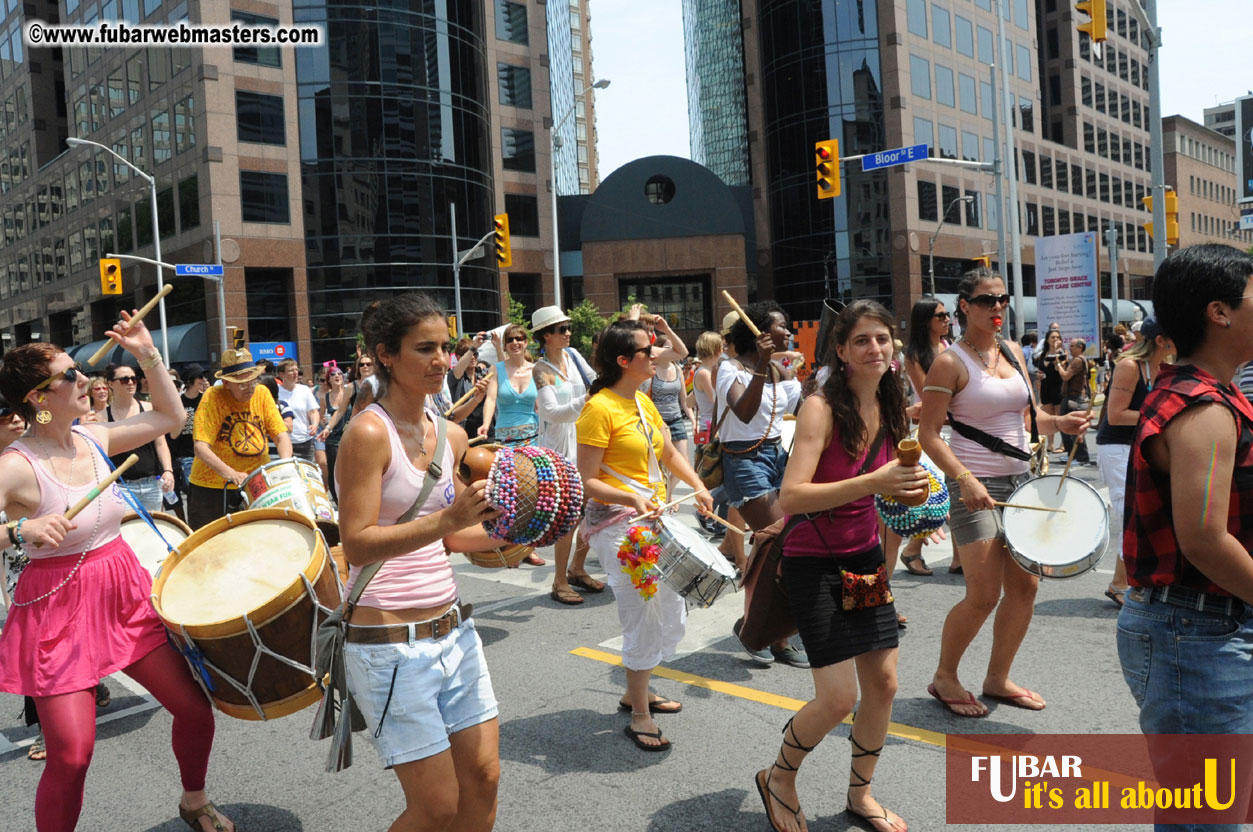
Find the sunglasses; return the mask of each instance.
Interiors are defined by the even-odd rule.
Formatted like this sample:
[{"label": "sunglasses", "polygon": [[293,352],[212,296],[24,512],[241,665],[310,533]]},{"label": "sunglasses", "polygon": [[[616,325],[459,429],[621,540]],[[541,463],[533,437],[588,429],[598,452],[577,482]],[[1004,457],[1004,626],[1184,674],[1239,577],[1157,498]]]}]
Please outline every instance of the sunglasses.
[{"label": "sunglasses", "polygon": [[15,410],[7,406],[0,406],[0,423],[7,422],[11,420],[16,414]]},{"label": "sunglasses", "polygon": [[111,381],[125,384],[136,384],[138,380],[136,376],[132,375],[127,376],[115,376]]},{"label": "sunglasses", "polygon": [[637,354],[643,353],[652,355],[651,354],[654,345],[650,344],[646,346],[637,348],[629,354],[631,359],[633,360]]},{"label": "sunglasses", "polygon": [[944,320],[950,320],[950,314],[946,312],[941,312],[933,315],[932,317],[937,319]]},{"label": "sunglasses", "polygon": [[563,335],[572,333],[571,327],[568,325],[563,325],[556,327],[555,332]]},{"label": "sunglasses", "polygon": [[523,336],[515,336],[506,339],[505,343],[524,343],[528,340]]},{"label": "sunglasses", "polygon": [[85,375],[85,371],[80,363],[76,363],[62,372],[49,377],[42,381],[31,389],[38,390],[46,388],[54,381],[58,379],[63,379],[68,382],[73,383],[77,382],[80,375]]},{"label": "sunglasses", "polygon": [[1010,299],[1010,295],[1006,294],[983,294],[969,298],[968,302],[974,305],[984,308],[992,308],[999,305],[1008,306]]}]

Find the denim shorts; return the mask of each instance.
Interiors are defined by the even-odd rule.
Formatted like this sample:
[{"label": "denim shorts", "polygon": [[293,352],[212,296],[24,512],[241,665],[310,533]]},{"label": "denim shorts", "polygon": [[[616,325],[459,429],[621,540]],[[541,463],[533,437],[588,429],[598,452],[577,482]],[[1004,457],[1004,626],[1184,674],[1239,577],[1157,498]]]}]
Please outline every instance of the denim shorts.
[{"label": "denim shorts", "polygon": [[788,457],[779,440],[766,441],[756,450],[747,454],[737,454],[730,452],[752,447],[756,442],[728,442],[724,444],[723,467],[723,486],[728,504],[737,508],[753,500],[771,493],[777,493],[781,488]]},{"label": "denim shorts", "polygon": [[481,641],[471,619],[439,640],[423,639],[405,643],[344,645],[348,684],[385,768],[434,756],[450,748],[449,736],[497,717],[498,712]]},{"label": "denim shorts", "polygon": [[669,429],[672,442],[676,442],[686,440],[690,438],[689,431],[689,421],[685,418],[681,418],[665,423]]},{"label": "denim shorts", "polygon": [[[960,485],[950,477],[946,482],[950,497],[950,514],[948,522],[950,533],[956,545],[961,546],[984,540],[1003,539],[1004,533],[1001,507],[969,512],[961,498]],[[1015,488],[1030,476],[1025,474],[977,477],[994,501],[1006,501]]]}]

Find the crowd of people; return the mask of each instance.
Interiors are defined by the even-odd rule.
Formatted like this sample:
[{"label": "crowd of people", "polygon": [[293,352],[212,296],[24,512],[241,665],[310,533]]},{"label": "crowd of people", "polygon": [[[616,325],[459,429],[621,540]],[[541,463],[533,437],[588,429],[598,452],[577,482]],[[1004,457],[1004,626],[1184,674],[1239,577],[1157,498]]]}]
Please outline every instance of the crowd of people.
[{"label": "crowd of people", "polygon": [[[582,525],[556,543],[552,600],[573,607],[609,587],[623,634],[625,736],[642,752],[671,748],[655,717],[681,712],[683,704],[650,691],[650,676],[676,649],[685,632],[686,600],[664,581],[647,594],[623,564],[624,542],[641,519],[655,521],[680,482],[691,488],[702,527],[717,515],[757,533],[780,528],[781,574],[799,638],[743,650],[755,661],[811,669],[815,695],[784,725],[778,754],[754,781],[775,832],[806,829],[796,781],[807,756],[851,712],[848,813],[879,832],[906,832],[906,823],[871,793],[897,690],[899,616],[889,586],[896,559],[911,575],[930,576],[918,543],[887,534],[874,509],[875,494],[911,500],[929,492],[929,470],[897,460],[897,444],[914,433],[952,495],[948,527],[966,594],[946,616],[930,694],[953,716],[982,718],[990,700],[1038,712],[1046,698],[1013,678],[1012,665],[1029,631],[1039,579],[1018,566],[1006,545],[1002,506],[1057,434],[1081,464],[1091,435],[1114,514],[1116,572],[1105,594],[1120,608],[1117,648],[1146,733],[1247,733],[1247,683],[1227,645],[1248,639],[1253,531],[1241,502],[1253,463],[1253,407],[1239,390],[1240,367],[1253,359],[1253,258],[1225,246],[1196,246],[1170,255],[1153,283],[1157,316],[1106,340],[1097,373],[1084,342],[1051,328],[1018,344],[1001,337],[1010,299],[1001,276],[983,267],[964,276],[952,311],[932,297],[915,304],[902,350],[892,313],[872,300],[853,301],[838,314],[814,376],[803,379],[783,309],[771,300],[754,303],[696,339],[694,359],[665,318],[636,307],[598,333],[590,360],[571,347],[572,321],[559,306],[537,309],[530,320],[449,342],[448,320],[433,298],[413,293],[370,305],[361,316],[362,347],[349,369],[329,360],[306,387],[297,362],[260,363],[245,349],[226,350],[214,375],[197,365],[167,371],[146,327],[125,313],[108,336],[132,357],[93,378],[51,343],[22,344],[0,358],[0,487],[9,610],[0,637],[0,690],[28,696],[27,721],[41,723],[48,758],[34,807],[38,830],[73,830],[81,808],[101,679],[120,670],[138,680],[174,715],[173,748],[182,778],[179,813],[195,830],[233,830],[204,791],[214,716],[147,599],[151,580],[118,532],[127,504],[120,489],[108,489],[72,521],[65,515],[126,455],[140,457],[124,478],[125,491],[149,512],[173,505],[196,529],[244,505],[238,488],[273,456],[316,464],[338,500],[338,527],[357,599],[343,648],[347,680],[381,760],[400,781],[406,808],[391,828],[492,828],[500,774],[498,710],[481,638],[459,596],[449,551],[477,552],[508,545],[484,530],[500,511],[488,503],[484,484],[454,477],[457,459],[481,437],[508,448],[542,444],[578,468],[587,502]],[[977,695],[960,680],[961,659],[991,615],[993,649]],[[721,482],[710,490],[691,459],[716,441],[721,447]],[[747,566],[743,534],[722,532],[720,552],[735,569]],[[1170,644],[1208,625],[1195,656],[1180,657]],[[1177,673],[1146,675],[1150,660],[1181,663]],[[747,591],[736,637],[755,608]],[[586,569],[590,553],[608,578],[600,581]],[[783,424],[793,419],[794,444],[785,446]],[[1090,407],[1099,394],[1105,401],[1095,426]],[[1184,692],[1168,679],[1192,677]]]}]

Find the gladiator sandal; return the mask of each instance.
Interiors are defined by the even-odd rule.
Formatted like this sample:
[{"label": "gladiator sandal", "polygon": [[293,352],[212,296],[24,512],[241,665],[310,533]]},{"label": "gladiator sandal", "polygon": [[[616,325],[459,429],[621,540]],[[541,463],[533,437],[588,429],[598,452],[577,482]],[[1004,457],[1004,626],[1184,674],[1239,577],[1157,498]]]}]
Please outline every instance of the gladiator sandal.
[{"label": "gladiator sandal", "polygon": [[[788,771],[799,771],[799,765],[803,760],[798,760],[796,765],[792,765],[787,756],[785,748],[791,748],[808,754],[816,748],[817,743],[812,746],[806,746],[800,743],[793,726],[793,718],[790,718],[783,729],[783,742],[776,761],[770,768],[759,771],[755,778],[757,789],[765,807],[768,819],[775,832],[782,832],[775,820],[770,803],[772,799],[791,813],[799,825],[801,810],[799,806],[793,807],[779,797],[770,786],[770,778],[776,767]],[[787,739],[790,732],[791,740]]]},{"label": "gladiator sandal", "polygon": [[[863,776],[856,768],[856,759],[868,756],[878,758],[884,746],[871,750],[864,747],[850,733],[849,740],[855,748],[851,753],[850,768],[850,775],[861,782],[849,784],[849,793],[854,788],[865,788],[870,786],[872,779]],[[882,815],[866,815],[853,809],[846,793],[847,806],[846,813],[872,826],[874,820],[882,820],[890,825],[886,808],[881,806]]]}]

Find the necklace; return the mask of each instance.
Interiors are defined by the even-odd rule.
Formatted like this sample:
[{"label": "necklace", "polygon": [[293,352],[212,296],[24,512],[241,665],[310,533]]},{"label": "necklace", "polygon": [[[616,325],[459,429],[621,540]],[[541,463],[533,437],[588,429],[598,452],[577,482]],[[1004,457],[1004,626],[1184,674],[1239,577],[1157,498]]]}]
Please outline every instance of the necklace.
[{"label": "necklace", "polygon": [[416,424],[394,420],[392,423],[396,425],[398,432],[403,429],[404,434],[412,438],[416,438],[419,446],[419,455],[424,458],[428,455],[425,447],[426,429],[423,423]]},{"label": "necklace", "polygon": [[[42,440],[37,438],[32,435],[32,439],[37,443],[44,456],[48,461],[49,470],[54,475],[54,479],[65,501],[65,512],[69,512],[70,502],[68,490],[56,477],[56,472],[51,456]],[[72,489],[77,457],[77,441],[75,436],[71,431],[71,440],[72,450],[68,478],[63,482]]]},{"label": "necklace", "polygon": [[993,361],[991,365],[985,359],[983,353],[972,344],[964,334],[962,340],[977,356],[985,368],[991,371],[998,362],[999,348],[999,338],[992,351]]}]

